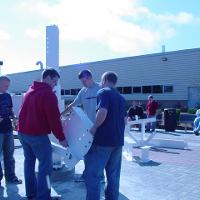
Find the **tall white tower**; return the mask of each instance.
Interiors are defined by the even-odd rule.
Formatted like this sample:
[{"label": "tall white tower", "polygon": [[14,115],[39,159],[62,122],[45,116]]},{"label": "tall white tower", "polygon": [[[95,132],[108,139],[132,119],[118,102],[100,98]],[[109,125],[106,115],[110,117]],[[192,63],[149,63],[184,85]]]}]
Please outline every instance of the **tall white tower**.
[{"label": "tall white tower", "polygon": [[[46,26],[46,68],[53,68],[59,72],[59,30],[57,26],[56,25],[52,25],[50,26]],[[61,87],[59,82],[58,84],[55,88],[56,96],[57,96],[59,105],[60,111],[63,111],[64,109],[64,103],[65,102],[61,101]]]},{"label": "tall white tower", "polygon": [[52,25],[50,26],[46,26],[46,67],[49,68],[55,68],[55,69],[59,67],[59,30],[57,26],[56,25]]},{"label": "tall white tower", "polygon": [[[46,26],[46,68],[53,68],[59,72],[59,30],[57,26],[56,25],[52,25],[50,26]],[[60,111],[62,112],[64,109],[64,101],[61,100],[61,87],[59,81],[58,84],[54,89],[55,92],[58,99],[58,103]],[[60,155],[56,154],[53,151],[53,166],[56,170],[56,168],[61,168],[62,166],[62,158]],[[51,134],[49,137],[52,142],[56,142],[58,140]]]}]

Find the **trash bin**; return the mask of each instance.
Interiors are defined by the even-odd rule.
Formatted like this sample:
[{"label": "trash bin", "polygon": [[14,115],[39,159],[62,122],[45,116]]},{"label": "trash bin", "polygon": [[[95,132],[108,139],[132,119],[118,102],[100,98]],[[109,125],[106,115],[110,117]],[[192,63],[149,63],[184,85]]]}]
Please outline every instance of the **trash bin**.
[{"label": "trash bin", "polygon": [[171,132],[175,131],[177,124],[176,109],[172,108],[168,108],[164,109],[164,125],[165,131],[173,131]]}]

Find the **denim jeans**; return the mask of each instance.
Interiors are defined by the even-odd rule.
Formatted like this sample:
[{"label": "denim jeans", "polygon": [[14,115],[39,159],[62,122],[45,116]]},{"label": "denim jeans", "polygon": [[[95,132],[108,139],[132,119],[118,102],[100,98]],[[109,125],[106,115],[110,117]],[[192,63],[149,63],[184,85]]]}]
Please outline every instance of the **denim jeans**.
[{"label": "denim jeans", "polygon": [[[15,168],[14,151],[14,140],[13,133],[11,132],[7,133],[0,133],[0,153],[1,161],[3,158],[4,164],[4,169],[5,177],[6,181],[11,181],[16,178],[15,172]],[[0,161],[0,181],[1,181],[3,177],[3,173],[1,163]]]},{"label": "denim jeans", "polygon": [[[50,141],[47,135],[39,136],[33,136],[21,133],[19,133],[19,138],[23,147],[25,160],[24,161],[24,169],[25,183],[26,193],[27,197],[30,196],[36,197],[37,200],[50,200],[50,194],[51,190],[50,181],[50,177],[52,170],[52,150]],[[37,158],[39,163],[38,170],[38,175],[36,178],[35,169],[35,164]]]},{"label": "denim jeans", "polygon": [[[104,170],[101,176],[101,181],[105,181],[105,179]],[[84,168],[81,178],[82,177],[84,180],[85,178],[85,173],[86,173]],[[86,164],[87,161],[84,157],[84,165],[86,169],[86,165],[87,163]]]},{"label": "denim jeans", "polygon": [[106,200],[118,200],[119,192],[120,171],[121,171],[122,149],[122,147],[107,147],[97,146],[93,145],[85,157],[86,161],[87,159],[87,164],[85,170],[85,181],[87,192],[86,196],[86,200],[100,200],[101,183],[100,182],[103,171],[105,168],[107,180],[107,185],[105,189],[105,196]]},{"label": "denim jeans", "polygon": [[[147,130],[153,129],[151,130],[154,131],[155,131],[156,126],[156,122],[151,122],[153,123],[147,123]],[[156,115],[148,115],[147,118],[152,118],[156,117]]]}]

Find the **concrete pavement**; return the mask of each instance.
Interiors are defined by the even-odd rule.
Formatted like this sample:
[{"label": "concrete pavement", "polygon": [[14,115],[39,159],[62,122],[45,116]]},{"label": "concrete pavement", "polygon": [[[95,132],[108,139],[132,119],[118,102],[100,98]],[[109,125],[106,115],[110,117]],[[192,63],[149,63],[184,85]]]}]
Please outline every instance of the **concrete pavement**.
[{"label": "concrete pavement", "polygon": [[[120,196],[119,200],[196,200],[200,200],[200,137],[196,136],[191,133],[186,133],[182,131],[178,131],[169,133],[159,130],[159,133],[155,136],[160,138],[183,139],[188,142],[188,148],[183,150],[179,149],[155,148],[151,148],[150,153],[150,157],[151,161],[147,163],[141,163],[139,158],[141,153],[139,148],[133,148],[133,161],[127,161],[124,157],[122,165],[120,188]],[[66,200],[84,200],[86,191],[84,183],[78,183],[74,182],[74,174],[72,171],[68,173],[64,167],[62,170],[53,172],[52,177],[52,186],[58,194],[62,195],[61,199]],[[4,181],[2,181],[2,185],[0,189],[0,199],[17,200],[24,199],[25,193],[24,184],[15,186],[16,185],[5,185]],[[15,152],[16,166],[16,173],[19,178],[23,179],[23,153],[22,148],[18,140],[15,140],[16,148]],[[83,167],[83,162],[80,162],[75,169],[75,176],[81,174]],[[103,184],[102,186],[102,197],[103,195]]]}]

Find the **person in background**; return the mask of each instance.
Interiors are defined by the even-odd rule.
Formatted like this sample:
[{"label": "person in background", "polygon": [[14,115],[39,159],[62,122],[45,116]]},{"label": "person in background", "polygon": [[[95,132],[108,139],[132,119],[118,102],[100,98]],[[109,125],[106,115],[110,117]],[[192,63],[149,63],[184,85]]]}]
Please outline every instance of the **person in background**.
[{"label": "person in background", "polygon": [[105,199],[114,200],[118,200],[119,194],[119,184],[121,167],[122,153],[122,148],[124,144],[124,135],[126,115],[125,100],[119,93],[115,88],[117,81],[117,77],[116,73],[112,72],[106,72],[102,75],[101,82],[103,88],[98,92],[97,97],[97,112],[95,122],[93,126],[90,131],[94,138],[93,143],[90,149],[85,158],[87,163],[85,171],[86,171],[85,179],[86,187],[87,191],[86,200],[100,200],[101,184],[100,186],[101,175],[104,169],[106,170],[107,184],[105,190]]},{"label": "person in background", "polygon": [[196,112],[196,117],[194,121],[194,124],[193,131],[195,135],[199,136],[200,126],[200,110],[199,108]]},{"label": "person in background", "polygon": [[[127,114],[127,118],[128,116],[127,120],[130,121],[141,119],[145,118],[144,117],[144,114],[142,106],[136,101],[133,101],[132,104],[132,106],[128,109]],[[134,125],[136,126],[140,129],[138,130],[141,131],[141,124],[137,124],[139,125]]]},{"label": "person in background", "polygon": [[[12,99],[10,95],[7,91],[10,85],[10,79],[6,76],[0,76],[0,154],[1,160],[3,157],[4,165],[4,171],[5,179],[7,183],[21,184],[22,180],[18,179],[16,175],[15,174],[15,169],[14,150],[14,141],[12,125],[11,119],[15,118],[14,117],[14,114],[12,108],[13,108]],[[2,167],[0,161],[0,184],[3,177],[3,172]]]},{"label": "person in background", "polygon": [[[97,100],[97,93],[101,87],[100,86],[100,85],[93,80],[92,74],[90,70],[86,69],[85,69],[81,71],[80,70],[78,77],[81,82],[83,86],[81,90],[79,92],[75,99],[72,103],[68,105],[64,112],[62,112],[62,116],[63,115],[68,112],[71,111],[72,107],[80,105],[83,109],[83,110],[91,121],[94,123],[95,121],[96,112]],[[74,180],[77,182],[82,182],[84,181],[84,177],[85,171],[83,171],[83,174],[79,177]],[[104,175],[102,175],[102,182],[106,181],[104,180]],[[86,166],[85,160],[84,163]]]},{"label": "person in background", "polygon": [[[24,97],[22,106],[19,114],[18,135],[23,147],[25,160],[24,161],[24,169],[25,183],[26,193],[27,199],[47,200],[56,199],[50,196],[51,188],[50,181],[50,177],[52,170],[52,150],[50,141],[48,135],[52,132],[59,141],[59,142],[63,147],[67,147],[67,142],[66,142],[61,123],[57,97],[56,96],[53,91],[54,86],[56,86],[60,76],[55,69],[45,69],[42,74],[42,82],[34,81],[32,85],[28,90]],[[36,158],[39,162],[37,178],[35,172],[35,166]]]},{"label": "person in background", "polygon": [[136,118],[138,119],[142,119],[144,118],[144,114],[142,106],[136,101],[134,101],[133,100],[132,105],[128,110],[127,114],[128,120],[136,120]]},{"label": "person in background", "polygon": [[[156,117],[156,112],[158,108],[158,102],[154,100],[154,98],[151,94],[150,96],[149,94],[148,99],[146,106],[146,110],[147,118],[151,118]],[[153,123],[148,123],[147,126],[146,131],[149,131],[154,132],[156,127],[156,122],[151,122]]]}]

